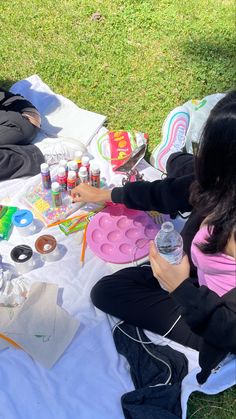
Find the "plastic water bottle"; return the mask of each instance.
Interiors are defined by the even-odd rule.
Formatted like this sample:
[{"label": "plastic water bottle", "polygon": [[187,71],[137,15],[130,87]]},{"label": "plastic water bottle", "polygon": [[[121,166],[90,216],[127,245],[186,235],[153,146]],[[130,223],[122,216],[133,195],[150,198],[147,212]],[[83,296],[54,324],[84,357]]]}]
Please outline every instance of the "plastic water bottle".
[{"label": "plastic water bottle", "polygon": [[171,264],[178,264],[181,262],[183,255],[183,241],[181,235],[175,230],[172,222],[164,222],[161,227],[161,230],[157,234],[154,240],[156,246],[161,256],[167,260]]}]

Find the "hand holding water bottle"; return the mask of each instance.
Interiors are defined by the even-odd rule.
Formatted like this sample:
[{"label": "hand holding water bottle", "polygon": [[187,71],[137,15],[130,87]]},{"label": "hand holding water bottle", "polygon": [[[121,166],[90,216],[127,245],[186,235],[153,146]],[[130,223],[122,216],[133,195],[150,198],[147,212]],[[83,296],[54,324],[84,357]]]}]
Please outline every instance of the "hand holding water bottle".
[{"label": "hand holding water bottle", "polygon": [[177,288],[185,279],[189,277],[190,267],[187,255],[183,256],[183,245],[182,238],[178,232],[174,230],[173,224],[169,222],[163,223],[162,228],[158,233],[155,239],[155,244],[152,242],[150,246],[150,252],[149,256],[153,274],[158,280],[161,286],[166,290],[170,292]]},{"label": "hand holding water bottle", "polygon": [[166,259],[170,264],[178,264],[181,262],[183,255],[183,241],[181,236],[174,228],[173,223],[168,221],[163,223],[154,240],[157,249],[162,257]]}]

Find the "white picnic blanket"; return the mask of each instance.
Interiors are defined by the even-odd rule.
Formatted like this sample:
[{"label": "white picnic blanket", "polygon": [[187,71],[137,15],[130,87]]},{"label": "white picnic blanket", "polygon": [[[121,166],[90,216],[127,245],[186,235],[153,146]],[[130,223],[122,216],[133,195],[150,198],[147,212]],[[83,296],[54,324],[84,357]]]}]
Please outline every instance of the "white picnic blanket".
[{"label": "white picnic blanket", "polygon": [[[79,258],[81,245],[76,233],[66,237],[57,227],[52,227],[49,232],[54,235],[59,243],[62,257],[58,262],[37,263],[34,269],[24,276],[32,283],[39,281],[52,282],[59,286],[59,304],[71,315],[80,320],[80,326],[72,342],[52,369],[45,369],[29,357],[25,352],[11,348],[0,351],[0,399],[1,405],[0,418],[9,419],[32,419],[40,417],[44,419],[122,419],[123,415],[120,402],[121,395],[133,389],[133,385],[125,359],[118,354],[115,348],[111,331],[111,323],[107,316],[92,305],[89,297],[92,286],[103,276],[121,267],[108,264],[99,259],[87,248],[84,267],[80,267]],[[74,138],[78,130],[78,119],[71,116],[71,105],[74,109],[74,115],[80,112],[79,108],[63,97],[52,92],[46,84],[42,82],[37,75],[17,83],[12,90],[22,94],[36,105],[42,113],[50,108],[50,123],[52,131],[54,126],[61,127],[59,133],[65,133],[65,137]],[[195,376],[198,369],[197,352],[167,340],[169,344],[182,350],[190,360],[191,373],[184,379],[182,398],[183,418],[185,418],[188,397],[193,390],[212,394],[222,391],[235,383],[235,361],[231,361],[210,378],[205,385],[199,386],[196,382]],[[97,153],[95,132],[99,136],[106,128],[100,128],[103,120],[89,113],[88,118],[83,120],[82,134],[78,137],[78,141],[88,148],[88,152],[98,159],[102,169],[102,176],[106,177],[107,184],[119,184],[122,176],[113,174],[109,166]],[[0,182],[0,203],[15,204],[22,207],[19,197],[24,190],[34,179],[27,178]],[[15,230],[9,240],[0,243],[0,249],[4,264],[11,264],[10,251],[17,244],[25,243],[34,248],[35,239],[46,230],[41,230],[31,236],[21,238]],[[139,167],[143,171],[146,178],[150,180],[159,176],[159,172],[152,168],[143,160]],[[154,341],[158,339],[157,335],[150,334]],[[44,134],[42,141],[49,141]],[[70,118],[69,127],[68,133],[68,118]]]}]

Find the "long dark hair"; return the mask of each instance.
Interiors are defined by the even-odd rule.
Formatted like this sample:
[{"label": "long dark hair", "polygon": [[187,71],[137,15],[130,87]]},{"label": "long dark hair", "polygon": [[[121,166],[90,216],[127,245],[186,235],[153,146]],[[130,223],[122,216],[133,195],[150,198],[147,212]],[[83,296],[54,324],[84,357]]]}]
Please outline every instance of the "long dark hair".
[{"label": "long dark hair", "polygon": [[236,89],[226,94],[216,105],[212,110],[207,120],[201,136],[200,145],[197,155],[195,166],[196,174],[196,180],[193,184],[191,190],[190,201],[194,207],[202,217],[207,217],[207,224],[210,235],[206,242],[199,244],[199,248],[205,253],[211,254],[223,251],[233,232],[236,241]]}]

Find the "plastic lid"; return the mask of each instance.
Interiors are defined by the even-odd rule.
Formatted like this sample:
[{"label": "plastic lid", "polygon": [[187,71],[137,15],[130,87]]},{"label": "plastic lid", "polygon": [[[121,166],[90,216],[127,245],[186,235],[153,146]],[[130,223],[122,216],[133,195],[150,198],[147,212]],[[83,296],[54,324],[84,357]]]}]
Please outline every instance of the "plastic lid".
[{"label": "plastic lid", "polygon": [[87,168],[82,166],[81,168],[80,166],[79,172],[79,176],[85,176],[86,175],[87,177],[87,172],[88,174],[87,169]]},{"label": "plastic lid", "polygon": [[58,168],[57,174],[60,176],[65,176],[65,168],[61,166],[59,167]]},{"label": "plastic lid", "polygon": [[39,237],[38,238],[35,243],[35,247],[38,252],[42,254],[46,254],[50,253],[56,248],[57,242],[54,236],[50,235],[43,235]]},{"label": "plastic lid", "polygon": [[91,159],[87,156],[83,156],[82,159],[82,164],[84,165],[88,165],[88,164],[90,160]]},{"label": "plastic lid", "polygon": [[49,165],[46,163],[42,163],[40,166],[41,172],[43,172],[44,173],[49,171]]},{"label": "plastic lid", "polygon": [[60,186],[58,182],[53,182],[51,186],[52,191],[55,192],[59,192],[60,190]]},{"label": "plastic lid", "polygon": [[93,163],[92,163],[90,167],[91,167],[91,171],[94,173],[99,174],[100,173],[100,169],[99,165],[95,162]]},{"label": "plastic lid", "polygon": [[68,162],[68,166],[69,170],[77,170],[78,169],[78,165],[76,161],[73,160]]},{"label": "plastic lid", "polygon": [[20,210],[18,210],[13,214],[12,219],[12,223],[17,227],[25,227],[32,223],[33,219],[33,215],[31,211],[24,209]]},{"label": "plastic lid", "polygon": [[24,244],[16,246],[12,249],[10,255],[13,261],[19,263],[23,263],[30,259],[32,257],[33,253],[33,251],[31,247],[27,245],[22,245]]},{"label": "plastic lid", "polygon": [[76,159],[77,159],[81,160],[83,153],[82,151],[78,150],[76,152],[75,150],[74,157]]},{"label": "plastic lid", "polygon": [[63,159],[59,161],[59,166],[62,167],[66,168],[67,166],[67,160]]},{"label": "plastic lid", "polygon": [[172,222],[166,221],[168,222],[164,222],[161,227],[161,231],[162,230],[165,232],[170,232],[174,230],[174,226]]},{"label": "plastic lid", "polygon": [[71,170],[68,172],[68,179],[72,180],[76,179],[76,172]]}]

